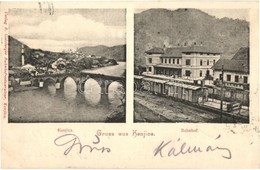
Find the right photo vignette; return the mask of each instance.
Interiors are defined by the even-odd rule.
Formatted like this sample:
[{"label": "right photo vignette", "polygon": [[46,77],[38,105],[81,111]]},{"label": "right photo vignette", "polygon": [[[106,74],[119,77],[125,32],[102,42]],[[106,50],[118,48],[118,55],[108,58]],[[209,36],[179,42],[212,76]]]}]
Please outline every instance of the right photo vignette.
[{"label": "right photo vignette", "polygon": [[249,123],[249,109],[250,103],[249,94],[250,74],[250,44],[249,40],[250,34],[249,9],[206,9],[184,8],[174,9],[153,8],[149,9],[135,9],[134,20],[134,123],[176,123],[180,122],[187,123]]}]

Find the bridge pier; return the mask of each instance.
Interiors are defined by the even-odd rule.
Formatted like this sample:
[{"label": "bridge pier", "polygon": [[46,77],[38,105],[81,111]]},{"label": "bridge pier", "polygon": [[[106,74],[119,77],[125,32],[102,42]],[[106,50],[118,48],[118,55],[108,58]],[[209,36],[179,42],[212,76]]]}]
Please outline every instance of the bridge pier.
[{"label": "bridge pier", "polygon": [[99,94],[101,95],[100,98],[101,96],[100,101],[99,103],[102,104],[106,104],[104,105],[109,104],[108,94]]},{"label": "bridge pier", "polygon": [[59,80],[58,78],[55,84],[55,86],[56,90],[60,89],[61,85]]},{"label": "bridge pier", "polygon": [[83,94],[85,89],[84,87],[86,80],[81,81],[83,80],[79,80],[76,82],[77,88],[77,92]]},{"label": "bridge pier", "polygon": [[42,88],[44,84],[44,80],[42,79],[40,79],[39,82],[39,87]]},{"label": "bridge pier", "polygon": [[101,95],[104,94],[108,95],[108,88],[111,83],[112,82],[110,82],[106,80],[102,79],[100,84],[101,90]]}]

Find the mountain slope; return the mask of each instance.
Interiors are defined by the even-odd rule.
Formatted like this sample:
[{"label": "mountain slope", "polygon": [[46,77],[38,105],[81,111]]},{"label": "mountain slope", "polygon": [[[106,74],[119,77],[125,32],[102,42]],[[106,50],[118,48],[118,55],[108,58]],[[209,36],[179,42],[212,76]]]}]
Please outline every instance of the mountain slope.
[{"label": "mountain slope", "polygon": [[[83,47],[77,50],[80,52],[87,54],[92,54],[102,56],[119,61],[125,61],[126,59],[126,45],[121,45],[110,47],[99,45],[101,46],[89,47]],[[75,55],[69,53],[55,52],[47,51],[39,49],[32,49],[26,45],[24,44],[25,63],[35,64],[35,59],[34,61],[33,56],[37,53],[41,53],[45,56],[41,57],[41,61],[44,61],[44,63],[52,62],[59,58],[59,57],[68,58],[72,57]],[[9,66],[21,66],[21,57],[22,45],[23,43],[16,39],[11,36],[9,36],[8,44],[9,60]],[[40,62],[40,59],[36,59],[39,60]]]},{"label": "mountain slope", "polygon": [[[9,66],[20,66],[22,61],[21,58],[22,43],[16,39],[11,36],[8,36],[8,44],[9,60]],[[24,51],[25,57],[25,61],[27,61],[29,60],[32,49],[26,45],[24,45]]]},{"label": "mountain slope", "polygon": [[201,41],[205,46],[219,50],[223,52],[223,58],[229,58],[241,47],[249,47],[249,22],[241,20],[225,18],[219,19],[206,13],[196,9],[178,9],[173,11],[165,9],[150,9],[135,15],[134,35],[135,41],[135,46],[134,50],[135,58],[135,63],[145,65],[144,54],[145,51],[153,47],[174,46],[181,45],[185,43],[190,44],[194,43],[201,44]]},{"label": "mountain slope", "polygon": [[120,45],[111,47],[103,46],[93,46],[89,47],[89,46],[79,48],[77,51],[78,52],[83,53],[89,55],[94,55],[103,56],[109,58],[114,59],[118,61],[126,61],[126,45]]}]

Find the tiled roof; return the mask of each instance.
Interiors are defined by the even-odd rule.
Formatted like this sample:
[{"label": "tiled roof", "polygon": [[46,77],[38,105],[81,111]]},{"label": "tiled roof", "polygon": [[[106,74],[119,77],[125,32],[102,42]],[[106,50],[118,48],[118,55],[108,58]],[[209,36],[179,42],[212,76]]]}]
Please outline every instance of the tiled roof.
[{"label": "tiled roof", "polygon": [[249,61],[249,47],[241,47],[233,57],[232,60],[245,60]]},{"label": "tiled roof", "polygon": [[175,47],[171,48],[168,48],[166,49],[164,55],[163,53],[162,57],[182,57],[182,49],[184,48],[180,47]]},{"label": "tiled roof", "polygon": [[189,47],[183,48],[182,52],[192,52],[205,53],[218,54],[222,53],[221,52],[215,49],[212,49],[208,47],[204,46],[191,46]]},{"label": "tiled roof", "polygon": [[249,74],[249,64],[247,60],[231,60],[225,59],[221,59],[216,62],[216,64],[211,68],[214,70],[221,71],[222,69],[222,63],[223,65],[223,69],[224,71],[237,72],[242,73]]},{"label": "tiled roof", "polygon": [[153,48],[149,50],[145,51],[145,53],[150,54],[163,54],[164,52],[163,48],[153,47],[155,48]]},{"label": "tiled roof", "polygon": [[209,47],[203,46],[189,46],[185,47],[176,47],[166,48],[165,52],[163,48],[161,48],[155,47],[145,52],[145,53],[150,54],[162,54],[162,57],[182,57],[182,53],[194,52],[203,53],[218,54],[222,53],[217,50],[210,49]]}]

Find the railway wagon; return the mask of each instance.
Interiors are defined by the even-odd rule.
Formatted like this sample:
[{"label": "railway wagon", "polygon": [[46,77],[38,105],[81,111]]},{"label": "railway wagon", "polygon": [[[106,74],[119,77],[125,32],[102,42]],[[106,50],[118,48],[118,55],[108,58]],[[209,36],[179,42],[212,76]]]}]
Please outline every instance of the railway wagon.
[{"label": "railway wagon", "polygon": [[199,86],[190,85],[181,83],[172,82],[169,82],[165,83],[165,91],[167,96],[170,96],[174,98],[189,102],[196,103],[200,103],[206,100],[207,100],[208,95],[207,88],[203,88]]},{"label": "railway wagon", "polygon": [[152,94],[159,94],[172,97],[179,100],[200,104],[208,100],[208,88],[206,87],[197,86],[193,85],[176,82],[169,81],[165,80],[150,78],[143,78],[142,81],[142,86],[141,90]]},{"label": "railway wagon", "polygon": [[149,78],[143,78],[142,81],[143,86],[143,90],[144,90],[150,93],[157,94],[165,94],[165,83],[169,81],[159,79]]}]

